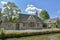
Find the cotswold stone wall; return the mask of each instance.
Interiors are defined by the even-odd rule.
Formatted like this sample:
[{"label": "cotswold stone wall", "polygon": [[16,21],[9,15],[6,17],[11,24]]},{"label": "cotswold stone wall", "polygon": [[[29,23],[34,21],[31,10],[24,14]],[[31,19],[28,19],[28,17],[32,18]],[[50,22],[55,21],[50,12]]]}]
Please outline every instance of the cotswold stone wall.
[{"label": "cotswold stone wall", "polygon": [[[0,26],[0,28],[4,28],[6,30],[19,30],[30,29],[41,29],[43,25],[41,23],[37,24],[39,23],[34,23],[34,26],[30,26],[30,24],[26,23],[27,24],[21,23],[17,23],[5,22],[7,23],[2,23]],[[18,24],[20,25],[15,25]]]},{"label": "cotswold stone wall", "polygon": [[60,20],[58,23],[58,27],[60,28]]},{"label": "cotswold stone wall", "polygon": [[[40,23],[39,24],[38,23],[34,23],[34,26],[32,25],[32,26],[30,26],[31,24],[28,23],[25,23],[25,24],[24,23],[19,23],[19,29],[22,29],[23,30],[23,29],[40,29],[43,28],[43,24]],[[37,24],[38,24],[38,25]]]},{"label": "cotswold stone wall", "polygon": [[0,27],[1,28],[3,28],[7,30],[15,30],[16,27],[14,23],[2,23]]}]

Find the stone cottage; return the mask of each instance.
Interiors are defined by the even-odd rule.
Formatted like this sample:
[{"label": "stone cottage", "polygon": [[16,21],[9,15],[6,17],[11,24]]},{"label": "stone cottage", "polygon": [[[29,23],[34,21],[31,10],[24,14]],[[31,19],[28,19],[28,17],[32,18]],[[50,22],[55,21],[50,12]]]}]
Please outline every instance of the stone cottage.
[{"label": "stone cottage", "polygon": [[52,19],[48,19],[44,20],[44,23],[47,24],[48,27],[54,28],[54,25],[58,26],[59,29],[60,25],[60,21],[59,18],[54,18]]},{"label": "stone cottage", "polygon": [[23,14],[19,14],[19,18],[14,22],[8,22],[7,17],[8,16],[5,16],[1,17],[2,21],[2,25],[1,23],[0,28],[3,28],[9,30],[19,30],[23,29],[21,30],[26,29],[39,29],[43,28],[44,23],[48,25],[48,27],[53,27],[53,25],[55,22],[58,26],[59,28],[60,26],[59,27],[60,23],[60,22],[58,18],[50,19],[44,20],[44,21],[40,19],[37,15],[33,15]]},{"label": "stone cottage", "polygon": [[7,17],[8,16],[4,16],[3,15],[2,20],[3,21],[0,27],[6,29],[14,30],[25,29],[38,29],[43,27],[43,22],[37,15],[33,15],[23,14],[19,14],[19,18],[14,22],[8,22]]}]

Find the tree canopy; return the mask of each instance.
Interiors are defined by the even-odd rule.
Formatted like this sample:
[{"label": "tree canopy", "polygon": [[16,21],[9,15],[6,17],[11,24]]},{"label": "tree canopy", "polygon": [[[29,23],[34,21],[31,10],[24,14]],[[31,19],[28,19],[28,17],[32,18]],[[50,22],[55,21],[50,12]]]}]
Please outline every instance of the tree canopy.
[{"label": "tree canopy", "polygon": [[8,17],[9,22],[10,21],[15,20],[17,19],[18,15],[21,11],[16,5],[16,4],[12,2],[8,2],[7,4],[3,5],[4,10],[3,11],[3,15],[7,15]]},{"label": "tree canopy", "polygon": [[2,15],[1,11],[2,9],[1,7],[0,9],[0,18]]},{"label": "tree canopy", "polygon": [[50,17],[47,11],[46,10],[42,10],[40,13],[40,18],[43,20],[51,18]]}]

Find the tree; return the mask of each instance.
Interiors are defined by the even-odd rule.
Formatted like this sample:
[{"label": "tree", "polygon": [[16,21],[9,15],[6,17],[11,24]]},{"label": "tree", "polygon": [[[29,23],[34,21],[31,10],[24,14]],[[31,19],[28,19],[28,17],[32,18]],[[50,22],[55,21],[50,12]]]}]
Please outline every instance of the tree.
[{"label": "tree", "polygon": [[3,10],[3,15],[7,15],[8,16],[8,20],[11,21],[16,20],[18,17],[19,12],[21,12],[21,10],[17,7],[15,3],[11,2],[7,2],[7,4],[3,5],[4,11]]},{"label": "tree", "polygon": [[1,18],[2,14],[1,12],[2,10],[0,7],[0,26],[2,22]]},{"label": "tree", "polygon": [[1,14],[2,8],[0,8],[0,17],[2,16],[2,12]]},{"label": "tree", "polygon": [[40,17],[42,20],[49,19],[50,18],[48,12],[45,10],[44,10],[40,12]]},{"label": "tree", "polygon": [[58,28],[58,26],[55,22],[53,25],[54,28]]}]

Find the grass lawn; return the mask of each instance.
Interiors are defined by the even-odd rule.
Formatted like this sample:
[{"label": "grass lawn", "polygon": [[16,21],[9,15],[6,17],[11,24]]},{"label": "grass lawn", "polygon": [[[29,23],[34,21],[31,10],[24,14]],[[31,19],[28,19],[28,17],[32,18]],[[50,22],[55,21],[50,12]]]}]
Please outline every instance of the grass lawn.
[{"label": "grass lawn", "polygon": [[56,40],[60,40],[60,33],[56,34],[51,34],[41,35],[31,36],[18,38],[11,38],[5,40],[52,40],[50,39]]}]

